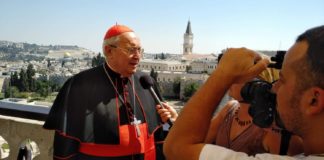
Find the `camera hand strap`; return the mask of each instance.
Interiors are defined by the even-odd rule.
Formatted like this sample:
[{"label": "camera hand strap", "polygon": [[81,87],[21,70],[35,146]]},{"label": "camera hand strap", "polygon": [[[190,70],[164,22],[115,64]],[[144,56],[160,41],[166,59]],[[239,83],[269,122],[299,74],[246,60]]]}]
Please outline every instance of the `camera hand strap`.
[{"label": "camera hand strap", "polygon": [[289,146],[289,143],[292,135],[291,132],[288,131],[284,129],[279,133],[281,133],[281,137],[280,150],[279,155],[287,155],[288,150]]}]

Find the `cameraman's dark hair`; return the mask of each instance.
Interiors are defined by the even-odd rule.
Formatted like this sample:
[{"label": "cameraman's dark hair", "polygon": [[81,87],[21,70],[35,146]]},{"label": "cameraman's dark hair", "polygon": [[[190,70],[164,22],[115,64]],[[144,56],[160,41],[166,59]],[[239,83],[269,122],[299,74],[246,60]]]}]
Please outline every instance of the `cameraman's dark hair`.
[{"label": "cameraman's dark hair", "polygon": [[297,80],[297,84],[301,86],[299,87],[300,91],[302,91],[312,86],[317,86],[323,89],[324,89],[324,24],[323,26],[319,26],[314,28],[312,28],[306,31],[297,38],[296,42],[306,41],[308,44],[308,48],[306,52],[307,52],[304,58],[298,62],[298,69],[296,70],[297,74],[302,75],[303,75],[301,79]]}]

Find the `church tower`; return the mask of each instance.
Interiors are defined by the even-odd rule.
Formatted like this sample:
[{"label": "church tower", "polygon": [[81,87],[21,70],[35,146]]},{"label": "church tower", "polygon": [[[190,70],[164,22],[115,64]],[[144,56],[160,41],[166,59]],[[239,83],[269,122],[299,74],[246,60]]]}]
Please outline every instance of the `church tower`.
[{"label": "church tower", "polygon": [[186,31],[184,35],[183,51],[183,55],[187,55],[192,54],[193,44],[193,34],[191,30],[191,26],[190,21],[189,19],[187,26]]}]

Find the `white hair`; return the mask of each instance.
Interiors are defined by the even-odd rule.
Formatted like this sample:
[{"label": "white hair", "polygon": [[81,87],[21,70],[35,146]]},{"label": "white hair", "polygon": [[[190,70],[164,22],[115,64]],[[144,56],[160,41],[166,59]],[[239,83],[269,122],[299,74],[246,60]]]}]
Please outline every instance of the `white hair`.
[{"label": "white hair", "polygon": [[102,49],[104,56],[105,54],[105,46],[110,45],[114,45],[119,41],[120,37],[120,35],[116,36],[115,36],[107,39],[103,41]]},{"label": "white hair", "polygon": [[[103,41],[102,49],[104,56],[105,54],[105,46],[110,45],[116,45],[116,44],[120,39],[121,34],[116,36],[115,36],[107,39]],[[125,32],[132,38],[136,38],[136,36],[134,32]]]}]

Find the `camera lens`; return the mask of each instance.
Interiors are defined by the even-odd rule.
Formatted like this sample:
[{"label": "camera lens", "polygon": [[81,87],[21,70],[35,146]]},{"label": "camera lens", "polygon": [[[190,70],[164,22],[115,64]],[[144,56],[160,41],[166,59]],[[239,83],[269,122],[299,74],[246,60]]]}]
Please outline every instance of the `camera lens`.
[{"label": "camera lens", "polygon": [[254,80],[249,82],[244,85],[241,91],[241,95],[244,101],[250,104],[250,107],[248,111],[250,115],[253,119],[253,123],[258,126],[262,128],[264,128],[269,127],[272,123],[274,119],[275,107],[276,103],[275,99],[275,94],[271,93],[271,91],[272,85],[269,83],[265,81],[261,80]]}]

